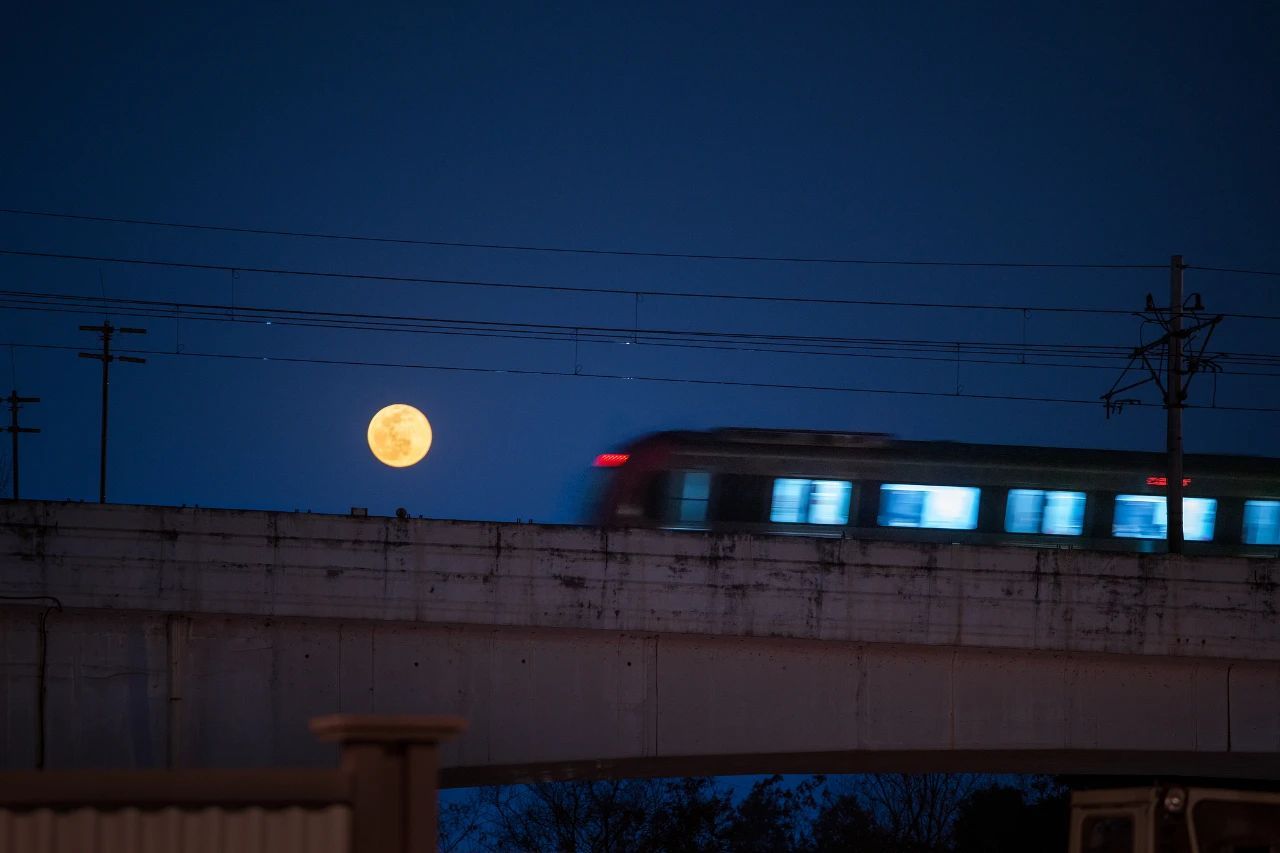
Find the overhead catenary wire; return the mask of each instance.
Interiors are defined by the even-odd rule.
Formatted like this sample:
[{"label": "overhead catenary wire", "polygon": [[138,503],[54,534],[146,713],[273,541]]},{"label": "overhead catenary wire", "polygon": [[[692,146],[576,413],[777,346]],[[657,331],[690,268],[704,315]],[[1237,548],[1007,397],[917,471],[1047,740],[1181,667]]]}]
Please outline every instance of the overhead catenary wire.
[{"label": "overhead catenary wire", "polygon": [[[876,341],[860,347],[794,349],[775,345],[736,343],[714,344],[652,339],[642,333],[639,337],[632,334],[608,337],[586,334],[579,337],[578,343],[617,344],[635,344],[651,347],[729,352],[915,361],[999,365],[1019,367],[1042,367],[1072,369],[1115,369],[1116,364],[1073,364],[1061,362],[1015,360],[1013,352],[1005,359],[974,357],[966,347],[958,359],[956,355],[935,356],[903,354],[914,352],[955,352],[955,343],[939,343],[935,346],[910,349],[910,342]],[[414,329],[397,327],[355,326],[330,323],[275,321],[269,325],[346,330],[403,332],[519,341],[572,342],[573,338],[567,335],[501,333],[496,331]],[[186,320],[223,322],[260,326],[262,322],[244,318],[185,316]],[[1280,373],[1245,371],[1222,371],[1227,375],[1245,375],[1280,378]],[[78,309],[62,308],[49,309],[17,307],[0,303],[0,307],[10,307],[16,310],[45,310],[79,314]],[[1120,356],[1078,356],[1118,360]],[[121,316],[154,317],[158,315],[146,314],[136,315],[131,312]],[[1000,355],[998,351],[980,351],[975,354]],[[168,315],[173,320],[179,315]]]},{"label": "overhead catenary wire", "polygon": [[246,227],[70,213],[16,208],[0,208],[0,213],[21,216],[211,232],[369,243],[526,252],[697,260],[808,264],[1037,269],[1150,270],[1164,270],[1168,265],[1161,263],[1095,263],[939,260],[925,259],[898,259],[697,253],[627,249],[608,249],[511,243],[454,241]]},{"label": "overhead catenary wire", "polygon": [[[222,264],[129,257],[92,255],[0,248],[0,255],[218,272],[237,274],[250,273],[275,276],[479,288],[635,297],[873,307],[920,309],[1052,313],[1140,317],[1142,313],[1133,309],[1047,305],[916,301],[793,296],[762,294],[731,294],[700,291],[667,291],[638,288],[586,287],[555,284],[402,275],[362,272],[345,272],[232,264]],[[1280,315],[1245,313],[1221,313],[1224,318],[1277,321]]]},{"label": "overhead catenary wire", "polygon": [[[868,339],[750,333],[530,324],[289,309],[140,300],[111,299],[29,291],[3,291],[9,301],[0,304],[19,310],[52,310],[93,313],[130,306],[124,313],[181,320],[209,320],[219,322],[262,322],[262,312],[276,312],[279,325],[382,331],[400,331],[541,340],[579,340],[664,346],[810,355],[834,355],[1042,367],[1081,367],[1090,365],[980,359],[972,355],[1026,355],[1078,359],[1113,360],[1131,352],[1126,347],[1068,344],[1011,344],[901,339]],[[1034,311],[1141,316],[1133,310],[1048,306],[1043,307],[962,303],[934,303],[654,291],[614,288],[583,288],[554,285],[421,278],[236,266],[1,250],[0,254],[11,254],[200,269],[348,279],[371,279],[576,292],[821,304],[879,305],[914,308]],[[820,391],[1017,400],[1098,405],[1095,399],[962,393],[957,379],[956,392],[777,383],[679,377],[627,376],[591,372],[470,367],[223,353],[190,353],[210,358],[372,366],[556,376],[578,375],[590,378]],[[1241,364],[1264,367],[1277,366],[1280,356],[1254,353],[1216,353]],[[1224,411],[1271,412],[1270,407],[1202,406]],[[1241,375],[1274,377],[1271,373],[1227,371]],[[1227,315],[1279,320],[1262,315]],[[156,355],[174,355],[163,350]]]},{"label": "overhead catenary wire", "polygon": [[[557,377],[765,389],[822,392],[880,394],[919,397],[936,397],[984,400],[1099,406],[1100,400],[1092,399],[1023,395],[992,394],[860,387],[829,385],[813,385],[684,377],[633,375],[523,368],[492,368],[471,366],[289,356],[270,356],[245,354],[185,351],[176,353],[162,350],[127,350],[130,354],[172,358],[199,358],[359,367],[407,369],[484,374]],[[1244,413],[1280,413],[1280,408],[1218,405],[1186,405],[1192,409]],[[49,344],[15,343],[17,347],[50,350],[73,350],[77,347]],[[1159,404],[1134,402],[1135,407],[1159,408]]]},{"label": "overhead catenary wire", "polygon": [[[382,315],[319,313],[336,320],[304,318],[285,319],[280,313],[252,315],[260,308],[237,306],[238,314],[230,313],[230,306],[219,306],[219,311],[200,311],[197,306],[174,304],[167,311],[135,306],[128,310],[113,304],[114,313],[127,316],[253,325],[356,330],[552,342],[637,343],[648,346],[801,355],[860,357],[879,359],[953,362],[958,359],[969,364],[1021,365],[1044,368],[1109,369],[1130,356],[1125,347],[1075,345],[1019,345],[1015,343],[928,341],[921,339],[865,338],[832,338],[663,330],[578,327],[543,324],[522,324],[516,329],[503,324],[472,320],[433,320],[421,325],[386,324],[345,318],[375,318]],[[1280,366],[1280,357],[1263,353],[1221,353],[1212,353],[1218,361],[1249,366]],[[0,300],[0,305],[14,310],[47,311],[51,313],[84,313],[83,307]],[[1277,374],[1224,369],[1224,374],[1272,377]],[[1077,362],[1042,361],[1053,357],[1066,357]],[[1002,359],[984,359],[974,356],[1007,356]],[[1080,364],[1079,360],[1099,361],[1103,364]]]},{"label": "overhead catenary wire", "polygon": [[[878,306],[895,308],[1081,314],[1135,316],[1139,313],[1132,309],[947,302],[940,302],[789,296],[758,294],[730,294],[699,291],[663,291],[638,288],[584,287],[554,284],[463,279],[356,272],[344,272],[231,264],[219,264],[112,256],[90,255],[0,248],[0,255],[221,272],[306,277],[322,279],[505,289],[512,290],[641,297],[823,305]],[[1279,315],[1272,317],[1257,316],[1253,318],[1280,320]],[[1224,315],[1246,317],[1252,315]]]},{"label": "overhead catenary wire", "polygon": [[[194,318],[203,312],[211,318],[224,319],[243,316],[280,321],[301,317],[344,320],[349,319],[375,321],[382,323],[449,323],[463,326],[511,329],[560,330],[566,333],[597,332],[631,336],[635,334],[746,338],[760,340],[829,343],[862,342],[869,339],[827,336],[774,334],[753,332],[721,332],[698,330],[669,330],[629,327],[594,326],[587,324],[556,324],[509,321],[494,321],[361,312],[204,303],[113,297],[105,302],[98,298],[60,292],[0,290],[0,299],[9,299],[15,303],[37,305],[66,303],[70,305],[85,305],[88,312],[106,304],[122,314],[131,309],[158,312],[146,316],[165,316],[181,311],[184,318]],[[1110,345],[1066,344],[1023,344],[1008,344],[1022,349],[1047,348],[1058,350],[1105,350],[1116,353],[1128,353],[1128,348]],[[937,342],[939,346],[952,347],[956,341]],[[960,342],[966,345],[980,345],[980,342]]]},{"label": "overhead catenary wire", "polygon": [[[1008,343],[786,335],[739,332],[715,332],[696,330],[640,329],[560,324],[514,323],[381,314],[171,302],[135,299],[109,298],[106,304],[116,315],[250,325],[272,325],[362,331],[381,331],[521,340],[599,343],[634,343],[662,347],[785,354],[877,358],[927,361],[975,363],[1045,367],[1109,369],[1132,353],[1128,348],[1108,345]],[[15,310],[86,313],[99,308],[98,299],[71,294],[0,290],[0,305]],[[1215,353],[1220,362],[1254,366],[1280,366],[1280,355],[1245,353]],[[1025,361],[1028,356],[1035,358],[1063,358],[1101,361],[1105,364]],[[1276,374],[1247,371],[1224,371],[1231,375],[1272,376]],[[1006,356],[1006,359],[983,359],[974,356]]]},{"label": "overhead catenary wire", "polygon": [[1231,268],[1215,267],[1191,265],[1185,265],[1183,269],[1232,274],[1272,277],[1280,277],[1280,271],[1258,270],[1253,269]]}]

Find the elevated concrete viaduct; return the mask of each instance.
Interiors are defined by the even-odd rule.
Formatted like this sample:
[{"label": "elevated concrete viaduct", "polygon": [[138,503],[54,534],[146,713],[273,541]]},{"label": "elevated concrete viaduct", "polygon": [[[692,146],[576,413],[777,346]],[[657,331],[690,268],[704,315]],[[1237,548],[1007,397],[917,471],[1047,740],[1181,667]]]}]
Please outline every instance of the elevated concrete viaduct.
[{"label": "elevated concrete viaduct", "polygon": [[1135,556],[1060,550],[1012,549],[219,510],[32,502],[0,503],[0,758],[3,767],[331,765],[336,758],[307,734],[306,719],[331,712],[449,713],[469,719],[469,733],[443,749],[446,785],[571,776],[890,769],[1213,774],[1280,777],[1280,564],[1274,561]]}]

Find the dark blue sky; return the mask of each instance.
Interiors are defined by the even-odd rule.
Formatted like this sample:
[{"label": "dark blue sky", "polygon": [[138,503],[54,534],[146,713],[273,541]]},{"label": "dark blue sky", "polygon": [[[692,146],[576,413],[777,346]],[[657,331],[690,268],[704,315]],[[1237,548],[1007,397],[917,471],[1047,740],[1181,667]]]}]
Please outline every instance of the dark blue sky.
[{"label": "dark blue sky", "polygon": [[[638,4],[393,6],[231,4],[17,5],[1,34],[0,208],[434,240],[737,255],[1160,264],[1179,251],[1190,264],[1280,270],[1280,49],[1280,8],[1272,3],[1006,4]],[[910,438],[1159,449],[1164,416],[1154,407],[1107,420],[1101,407],[489,373],[339,366],[155,355],[114,371],[110,497],[117,501],[342,511],[353,505],[441,517],[568,521],[580,516],[578,488],[591,457],[647,430],[731,425],[886,431]],[[648,290],[1140,309],[1149,290],[1165,301],[1167,272],[826,265],[579,255],[324,241],[103,224],[0,214],[0,249],[290,269]],[[161,268],[0,255],[4,289],[185,302],[386,313],[467,320],[973,342],[1133,345],[1139,334],[1135,318],[725,302],[539,292]],[[145,349],[571,372],[573,346],[549,342],[132,318],[116,312],[114,322],[148,327]],[[583,344],[575,362],[587,373],[955,392],[956,367],[946,362],[809,356]],[[24,440],[23,485],[27,497],[97,498],[97,366],[67,350],[8,347],[19,392],[44,398],[24,416],[44,433]],[[1114,371],[961,365],[962,393],[1095,398],[1112,384]],[[384,468],[368,454],[363,431],[372,412],[396,400],[419,406],[434,423],[437,441],[426,461],[409,471]],[[1273,454],[1280,414],[1192,411],[1187,418],[1188,450]],[[1279,279],[1189,271],[1186,285],[1216,311],[1280,314]],[[76,327],[103,317],[7,310],[0,336],[5,343],[95,347]],[[1214,349],[1277,355],[1278,321],[1228,320]],[[1276,377],[1222,376],[1220,404],[1280,406]]]}]

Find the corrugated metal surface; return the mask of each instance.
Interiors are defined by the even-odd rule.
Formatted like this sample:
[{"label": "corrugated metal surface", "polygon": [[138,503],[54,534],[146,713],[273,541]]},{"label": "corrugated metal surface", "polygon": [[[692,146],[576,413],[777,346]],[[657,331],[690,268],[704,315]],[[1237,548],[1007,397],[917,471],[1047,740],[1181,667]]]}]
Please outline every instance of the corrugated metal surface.
[{"label": "corrugated metal surface", "polygon": [[167,809],[141,810],[134,808],[103,810],[84,808],[66,811],[43,809],[24,811],[0,810],[0,853],[350,853],[351,808],[340,804],[324,808]]}]

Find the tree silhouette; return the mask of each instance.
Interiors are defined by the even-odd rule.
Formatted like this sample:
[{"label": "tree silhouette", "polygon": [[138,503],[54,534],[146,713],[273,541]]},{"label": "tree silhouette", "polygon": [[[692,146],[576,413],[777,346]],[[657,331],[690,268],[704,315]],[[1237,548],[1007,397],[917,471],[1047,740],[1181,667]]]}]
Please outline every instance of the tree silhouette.
[{"label": "tree silhouette", "polygon": [[513,851],[554,851],[558,853],[740,853],[822,853],[829,850],[868,853],[1054,853],[1065,850],[1068,803],[1065,790],[1046,779],[1011,787],[1009,776],[1000,781],[973,775],[878,774],[830,779],[813,775],[793,784],[777,775],[758,780],[736,804],[728,790],[707,778],[604,780],[544,783],[476,789],[466,801],[444,805],[440,817],[440,849],[446,853]]},{"label": "tree silhouette", "polygon": [[737,807],[725,837],[731,851],[746,853],[772,853],[776,851],[801,851],[808,846],[807,827],[809,814],[816,807],[814,792],[823,782],[822,776],[810,778],[791,788],[784,787],[782,776],[774,775],[755,784]]},{"label": "tree silhouette", "polygon": [[954,827],[955,853],[1022,853],[1027,850],[1048,853],[1063,853],[1067,847],[1067,831],[1069,815],[1069,796],[1064,789],[1045,789],[1031,792],[1031,802],[1025,790],[999,785],[975,791],[961,805]]}]

